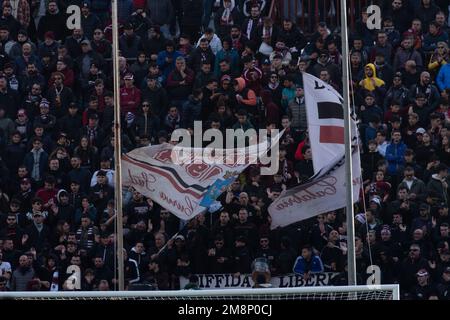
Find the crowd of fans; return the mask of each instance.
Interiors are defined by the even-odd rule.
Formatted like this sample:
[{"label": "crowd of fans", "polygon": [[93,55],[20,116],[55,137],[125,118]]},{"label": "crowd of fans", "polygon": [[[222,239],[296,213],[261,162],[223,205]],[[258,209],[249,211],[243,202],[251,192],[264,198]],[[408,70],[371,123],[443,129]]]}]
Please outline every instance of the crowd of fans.
[{"label": "crowd of fans", "polygon": [[[251,274],[254,259],[266,258],[272,276],[296,272],[307,278],[314,272],[336,272],[331,284],[346,284],[346,222],[341,209],[271,232],[267,207],[284,189],[296,186],[313,174],[311,153],[301,72],[312,73],[338,90],[342,90],[341,43],[338,29],[332,30],[322,21],[311,32],[301,29],[296,21],[268,17],[271,3],[259,0],[118,0],[120,22],[120,101],[123,154],[139,147],[170,141],[170,133],[177,128],[193,128],[194,121],[203,120],[203,129],[285,128],[279,152],[280,171],[272,176],[261,176],[257,166],[250,167],[219,198],[222,207],[184,222],[134,190],[124,188],[124,258],[126,286],[149,285],[160,290],[179,289],[179,277],[205,273]],[[112,78],[110,0],[2,0],[1,5],[0,36],[0,290],[23,291],[74,290],[70,270],[81,270],[81,290],[112,290],[117,288],[117,273],[114,194],[119,189],[114,184],[114,104]],[[448,0],[381,0],[368,2],[382,6],[382,29],[368,30],[365,9],[358,5],[357,20],[350,38],[351,107],[359,121],[363,181],[356,219],[356,254],[359,282],[365,283],[367,265],[376,264],[381,268],[381,283],[400,283],[404,299],[450,298],[449,204],[450,128],[450,73]],[[81,7],[81,28],[68,30],[66,8],[73,4]]]}]

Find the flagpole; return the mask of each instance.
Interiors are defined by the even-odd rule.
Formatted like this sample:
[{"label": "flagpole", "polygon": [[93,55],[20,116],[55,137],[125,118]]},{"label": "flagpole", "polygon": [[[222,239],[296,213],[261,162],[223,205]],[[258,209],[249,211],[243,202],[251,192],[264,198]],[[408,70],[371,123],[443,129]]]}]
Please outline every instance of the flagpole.
[{"label": "flagpole", "polygon": [[343,70],[342,75],[344,107],[344,126],[345,150],[346,202],[347,242],[348,286],[356,285],[356,271],[355,248],[355,234],[354,225],[353,188],[352,161],[351,138],[350,100],[349,87],[348,37],[347,22],[347,0],[341,0],[341,33],[343,65],[342,66]]},{"label": "flagpole", "polygon": [[112,0],[112,42],[113,50],[112,54],[113,60],[114,101],[114,130],[115,128],[114,141],[115,179],[115,193],[116,219],[117,250],[118,268],[118,287],[119,291],[124,291],[124,270],[123,237],[123,226],[122,203],[122,182],[121,149],[121,132],[120,109],[120,96],[119,59],[119,46],[118,42],[119,38],[118,33],[118,17],[117,0]]}]

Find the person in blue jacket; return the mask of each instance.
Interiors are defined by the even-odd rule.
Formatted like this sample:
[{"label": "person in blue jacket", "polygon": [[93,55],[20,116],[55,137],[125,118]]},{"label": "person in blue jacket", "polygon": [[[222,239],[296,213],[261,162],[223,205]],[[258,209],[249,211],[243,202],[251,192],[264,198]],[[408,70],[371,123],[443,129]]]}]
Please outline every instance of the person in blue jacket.
[{"label": "person in blue jacket", "polygon": [[450,63],[447,63],[441,67],[437,76],[436,81],[437,85],[441,91],[444,91],[446,89],[450,89]]},{"label": "person in blue jacket", "polygon": [[320,257],[313,254],[311,246],[306,245],[302,247],[301,256],[297,257],[296,261],[295,261],[293,270],[295,274],[300,274],[305,276],[311,273],[319,273],[324,271],[324,267],[322,261]]},{"label": "person in blue jacket", "polygon": [[388,166],[387,170],[389,175],[393,176],[397,175],[398,169],[404,165],[404,155],[407,148],[406,144],[401,141],[401,134],[399,130],[392,130],[392,139],[391,143],[387,146],[386,151],[386,155],[385,157],[388,162]]}]

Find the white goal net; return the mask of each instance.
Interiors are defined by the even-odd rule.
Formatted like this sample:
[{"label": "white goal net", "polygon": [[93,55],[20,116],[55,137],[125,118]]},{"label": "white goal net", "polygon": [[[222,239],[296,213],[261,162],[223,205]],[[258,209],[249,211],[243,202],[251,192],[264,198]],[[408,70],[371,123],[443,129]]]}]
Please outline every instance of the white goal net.
[{"label": "white goal net", "polygon": [[192,290],[170,291],[99,291],[91,292],[73,291],[51,292],[0,292],[0,299],[29,300],[251,300],[255,301],[274,300],[399,300],[399,285],[379,285],[377,286],[352,286],[280,288],[237,289],[215,290]]}]

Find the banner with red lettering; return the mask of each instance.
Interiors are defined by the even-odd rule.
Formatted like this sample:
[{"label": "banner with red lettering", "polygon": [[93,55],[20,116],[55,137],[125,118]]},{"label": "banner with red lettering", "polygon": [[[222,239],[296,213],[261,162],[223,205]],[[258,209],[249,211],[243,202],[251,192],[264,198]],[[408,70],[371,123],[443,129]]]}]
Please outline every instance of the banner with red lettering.
[{"label": "banner with red lettering", "polygon": [[[207,209],[203,203],[210,203],[210,195],[221,195],[210,188],[219,186],[223,190],[234,180],[229,177],[236,177],[250,164],[257,163],[258,159],[278,142],[281,132],[277,136],[246,148],[224,149],[214,149],[214,155],[221,154],[226,158],[221,161],[209,161],[205,156],[205,149],[185,148],[166,143],[136,149],[122,156],[122,167],[123,185],[132,187],[140,193],[156,202],[181,219],[188,220]],[[227,183],[217,184],[218,179]],[[207,201],[202,202],[204,197],[208,197]]]},{"label": "banner with red lettering", "polygon": [[[271,229],[286,226],[290,224],[310,218],[319,214],[342,208],[346,206],[345,170],[345,157],[341,157],[341,159],[331,165],[326,166],[305,183],[291,189],[285,191],[269,206],[268,210],[272,218]],[[358,202],[361,180],[360,157],[358,148],[354,148],[352,156],[353,190],[354,201]]]}]

